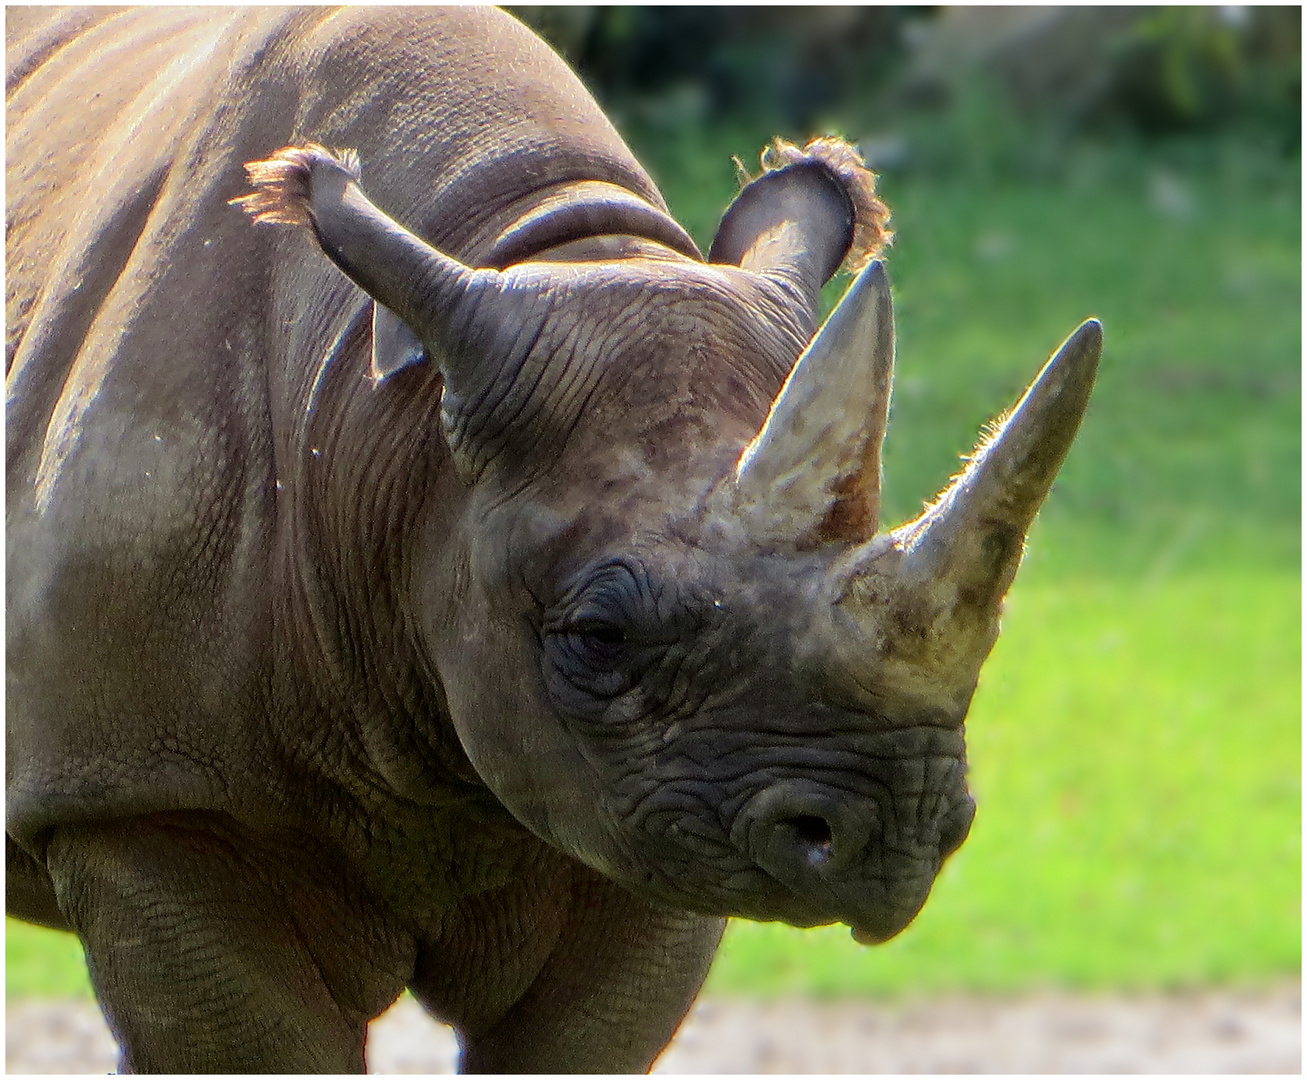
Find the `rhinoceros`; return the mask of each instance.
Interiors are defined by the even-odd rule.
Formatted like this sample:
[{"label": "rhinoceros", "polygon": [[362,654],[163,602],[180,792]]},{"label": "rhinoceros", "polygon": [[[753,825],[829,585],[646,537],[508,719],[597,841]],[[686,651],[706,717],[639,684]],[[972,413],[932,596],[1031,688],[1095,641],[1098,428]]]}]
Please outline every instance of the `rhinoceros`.
[{"label": "rhinoceros", "polygon": [[[487,9],[188,9],[7,11],[7,900],[11,914],[78,934],[125,1071],[361,1071],[367,1023],[405,990],[458,1032],[466,1071],[647,1070],[698,993],[728,915],[807,926],[844,922],[861,943],[885,941],[910,923],[974,817],[965,779],[963,723],[1029,528],[1086,410],[1102,336],[1092,319],[1070,337],[942,495],[907,525],[880,526],[880,463],[894,351],[885,208],[853,147],[832,138],[778,145],[725,213],[706,260],[574,74],[511,16]],[[859,272],[820,328],[819,289],[845,263]]]}]

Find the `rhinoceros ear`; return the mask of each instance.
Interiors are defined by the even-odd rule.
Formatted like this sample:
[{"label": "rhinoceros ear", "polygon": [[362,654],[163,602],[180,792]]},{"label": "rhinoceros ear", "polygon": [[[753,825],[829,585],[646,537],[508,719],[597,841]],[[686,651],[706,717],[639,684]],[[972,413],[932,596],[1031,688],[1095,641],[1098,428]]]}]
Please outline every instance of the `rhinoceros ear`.
[{"label": "rhinoceros ear", "polygon": [[427,360],[424,346],[412,329],[400,318],[379,302],[374,301],[371,372],[374,380],[381,380],[402,369]]},{"label": "rhinoceros ear", "polygon": [[440,414],[459,475],[474,479],[490,451],[482,443],[494,402],[503,396],[502,383],[533,338],[549,306],[536,291],[513,286],[501,272],[491,269],[473,269],[431,247],[378,209],[360,189],[358,157],[349,151],[338,156],[318,146],[285,147],[266,161],[246,165],[255,192],[235,200],[260,223],[289,223],[311,229],[324,253],[375,301],[372,376],[382,379],[426,356],[436,361],[445,380]]},{"label": "rhinoceros ear", "polygon": [[496,270],[474,270],[436,250],[380,211],[360,189],[360,161],[351,150],[333,154],[317,145],[279,149],[269,160],[247,164],[246,170],[255,192],[232,201],[250,212],[256,224],[292,224],[311,228],[323,252],[348,276],[396,319],[379,316],[383,338],[379,363],[383,375],[412,361],[414,340],[433,356],[459,351],[455,326],[467,322],[460,314],[474,302],[477,292],[493,291]]},{"label": "rhinoceros ear", "polygon": [[781,279],[798,288],[806,304],[809,321],[816,321],[821,286],[842,266],[856,272],[877,256],[890,239],[888,209],[875,195],[875,175],[867,169],[858,151],[844,140],[831,137],[813,140],[802,149],[778,139],[762,153],[763,174],[746,184],[724,215],[709,253],[709,262],[730,264]]}]

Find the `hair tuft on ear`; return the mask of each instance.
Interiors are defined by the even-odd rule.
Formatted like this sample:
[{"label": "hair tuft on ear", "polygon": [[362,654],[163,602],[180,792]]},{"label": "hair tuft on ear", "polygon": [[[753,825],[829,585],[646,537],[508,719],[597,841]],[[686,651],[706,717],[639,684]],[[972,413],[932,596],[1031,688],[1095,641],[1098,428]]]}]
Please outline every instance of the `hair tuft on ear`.
[{"label": "hair tuft on ear", "polygon": [[313,213],[313,172],[315,168],[340,170],[356,183],[361,179],[361,167],[358,155],[353,149],[331,151],[315,143],[308,143],[301,146],[286,146],[275,152],[269,159],[247,163],[244,170],[253,189],[252,193],[229,200],[229,204],[239,206],[250,214],[255,224],[288,224],[306,227],[311,224]]},{"label": "hair tuft on ear", "polygon": [[868,168],[862,155],[855,145],[837,136],[823,136],[810,140],[803,148],[778,137],[761,152],[760,163],[764,173],[802,162],[818,162],[839,181],[852,203],[854,210],[854,233],[852,242],[840,269],[847,273],[857,273],[892,243],[893,233],[887,228],[890,217],[890,210],[876,194],[877,175]]}]

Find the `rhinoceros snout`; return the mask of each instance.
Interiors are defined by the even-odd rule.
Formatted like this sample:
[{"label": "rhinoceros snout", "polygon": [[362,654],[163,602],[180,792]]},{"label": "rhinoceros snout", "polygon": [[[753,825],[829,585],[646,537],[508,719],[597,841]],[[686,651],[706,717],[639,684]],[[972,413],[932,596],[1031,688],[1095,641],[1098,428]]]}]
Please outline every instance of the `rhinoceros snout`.
[{"label": "rhinoceros snout", "polygon": [[894,936],[912,920],[923,905],[941,863],[964,842],[974,815],[974,802],[966,793],[945,801],[940,812],[912,823],[900,822],[888,829],[876,800],[805,780],[775,782],[752,797],[741,809],[732,828],[732,841],[758,867],[784,887],[791,897],[776,914],[787,921],[802,923],[841,921],[852,925],[860,941],[879,942]]}]

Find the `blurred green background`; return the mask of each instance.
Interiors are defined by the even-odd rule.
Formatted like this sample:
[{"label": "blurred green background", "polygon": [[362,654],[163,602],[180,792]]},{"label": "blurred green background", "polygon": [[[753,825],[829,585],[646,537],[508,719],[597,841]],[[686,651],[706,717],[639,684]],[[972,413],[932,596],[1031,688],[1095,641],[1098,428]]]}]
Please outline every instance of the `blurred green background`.
[{"label": "blurred green background", "polygon": [[[944,484],[986,420],[1010,405],[1047,355],[1084,316],[1103,319],[1107,342],[1097,389],[1080,437],[1039,520],[967,725],[977,822],[914,925],[888,945],[865,950],[839,928],[808,931],[733,921],[707,991],[754,996],[1024,989],[1048,985],[1101,989],[1251,983],[1300,972],[1300,403],[1301,314],[1300,8],[537,8],[511,9],[542,32],[581,72],[704,250],[737,182],[732,154],[750,166],[769,137],[839,132],[857,141],[881,176],[897,239],[888,256],[898,313],[899,365],[885,462],[887,516],[904,521]],[[8,922],[7,985],[10,996],[88,994],[75,939]]]}]

